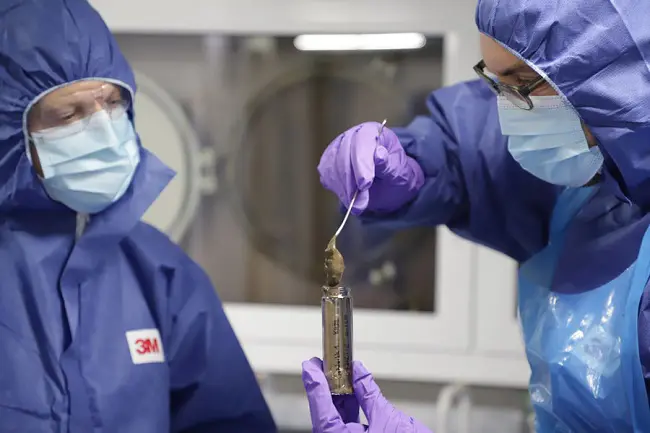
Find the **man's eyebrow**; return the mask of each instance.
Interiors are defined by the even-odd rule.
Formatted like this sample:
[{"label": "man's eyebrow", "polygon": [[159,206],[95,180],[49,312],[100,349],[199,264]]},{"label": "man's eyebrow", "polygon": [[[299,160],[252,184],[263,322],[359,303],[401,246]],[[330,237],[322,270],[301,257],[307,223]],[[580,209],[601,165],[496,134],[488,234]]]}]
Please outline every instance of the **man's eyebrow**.
[{"label": "man's eyebrow", "polygon": [[502,71],[498,72],[496,71],[492,71],[497,75],[507,77],[519,72],[530,71],[530,69],[528,65],[523,61],[520,61]]}]

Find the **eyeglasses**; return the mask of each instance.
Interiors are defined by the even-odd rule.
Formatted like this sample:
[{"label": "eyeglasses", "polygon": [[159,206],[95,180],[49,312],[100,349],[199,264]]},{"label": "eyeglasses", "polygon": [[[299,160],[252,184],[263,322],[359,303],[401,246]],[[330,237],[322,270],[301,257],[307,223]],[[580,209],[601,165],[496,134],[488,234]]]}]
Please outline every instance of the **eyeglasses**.
[{"label": "eyeglasses", "polygon": [[514,86],[499,82],[485,74],[485,62],[482,60],[475,65],[473,69],[477,73],[479,77],[483,79],[497,95],[504,96],[517,107],[526,110],[531,110],[533,107],[533,103],[529,95],[538,87],[545,82],[545,78],[541,77],[532,83],[522,86]]},{"label": "eyeglasses", "polygon": [[105,84],[95,89],[78,91],[57,100],[56,106],[42,106],[35,114],[36,116],[29,121],[33,121],[41,127],[30,135],[34,136],[56,130],[56,135],[71,135],[84,130],[95,113],[104,110],[112,120],[116,120],[127,113],[130,105],[130,96],[127,90],[113,84]]}]

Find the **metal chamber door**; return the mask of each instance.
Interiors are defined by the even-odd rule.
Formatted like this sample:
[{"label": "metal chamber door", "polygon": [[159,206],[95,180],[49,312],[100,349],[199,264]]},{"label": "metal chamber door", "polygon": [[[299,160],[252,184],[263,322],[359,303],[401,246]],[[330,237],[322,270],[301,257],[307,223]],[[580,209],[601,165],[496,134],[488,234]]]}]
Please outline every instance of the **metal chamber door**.
[{"label": "metal chamber door", "polygon": [[[320,296],[319,288],[323,281],[323,249],[342,218],[336,197],[321,186],[316,169],[322,151],[337,134],[359,122],[388,118],[388,125],[403,125],[423,111],[426,94],[436,85],[434,77],[440,77],[441,42],[430,39],[428,49],[421,52],[322,54],[297,53],[287,42],[287,38],[277,38],[275,48],[276,54],[266,67],[254,66],[259,59],[240,63],[250,80],[242,102],[243,108],[231,139],[232,145],[220,180],[252,247],[246,259],[246,281],[241,302],[316,305]],[[435,311],[435,279],[436,227],[418,228],[395,233],[364,227],[353,217],[337,243],[346,258],[345,283],[354,288],[356,306],[360,308],[425,311]]]}]

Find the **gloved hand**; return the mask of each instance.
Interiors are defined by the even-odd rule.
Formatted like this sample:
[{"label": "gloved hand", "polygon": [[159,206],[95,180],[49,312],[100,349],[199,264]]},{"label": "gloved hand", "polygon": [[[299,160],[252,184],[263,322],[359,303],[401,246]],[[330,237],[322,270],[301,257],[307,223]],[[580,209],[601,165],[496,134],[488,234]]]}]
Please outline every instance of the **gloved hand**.
[{"label": "gloved hand", "polygon": [[[355,394],[347,396],[332,396],[324,374],[322,361],[317,358],[303,362],[303,370],[302,377],[308,398],[313,428],[313,433],[432,433],[426,427],[392,406],[385,398],[371,375],[359,361],[353,361],[353,386]],[[368,426],[359,423],[359,405],[364,412],[368,421]]]},{"label": "gloved hand", "polygon": [[424,174],[418,163],[406,154],[395,133],[388,128],[384,128],[379,138],[377,138],[381,125],[376,122],[368,122],[353,127],[336,138],[326,149],[321,158],[318,168],[322,185],[336,194],[343,205],[348,208],[354,194],[359,191],[351,212],[357,216],[366,210],[380,213],[388,213],[398,209],[413,199],[424,183]]}]

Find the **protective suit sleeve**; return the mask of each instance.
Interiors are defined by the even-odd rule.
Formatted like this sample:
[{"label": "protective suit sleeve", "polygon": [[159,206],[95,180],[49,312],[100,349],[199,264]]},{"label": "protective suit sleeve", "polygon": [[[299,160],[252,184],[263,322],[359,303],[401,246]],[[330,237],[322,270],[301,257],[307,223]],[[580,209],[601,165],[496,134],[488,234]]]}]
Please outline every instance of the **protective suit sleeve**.
[{"label": "protective suit sleeve", "polygon": [[419,163],[425,174],[425,183],[415,199],[394,213],[388,214],[362,214],[364,224],[377,225],[387,229],[397,229],[415,226],[445,224],[458,235],[497,250],[519,261],[524,261],[546,245],[551,214],[560,189],[536,178],[522,169],[508,153],[506,139],[500,132],[495,96],[485,84],[477,80],[440,89],[430,94],[427,104],[430,115],[416,117],[407,127],[391,128],[398,136],[407,154]]},{"label": "protective suit sleeve", "polygon": [[172,281],[169,305],[171,325],[170,347],[166,349],[170,357],[171,380],[171,403],[172,433],[273,433],[277,430],[252,369],[225,314],[222,304],[206,274],[191,260],[187,259],[183,269],[178,270]]}]

